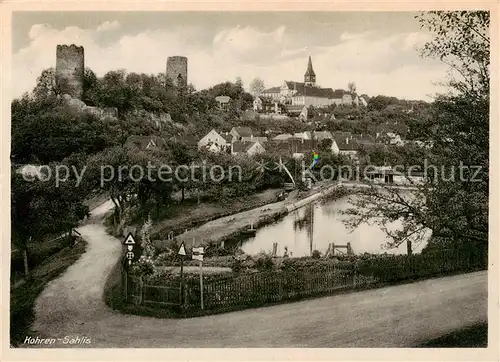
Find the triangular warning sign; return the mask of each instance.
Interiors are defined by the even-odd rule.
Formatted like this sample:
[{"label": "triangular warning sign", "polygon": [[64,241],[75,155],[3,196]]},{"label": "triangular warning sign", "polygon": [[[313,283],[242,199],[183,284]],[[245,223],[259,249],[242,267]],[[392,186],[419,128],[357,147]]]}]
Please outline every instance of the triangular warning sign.
[{"label": "triangular warning sign", "polygon": [[182,243],[178,252],[179,255],[184,255],[185,257],[186,253],[184,243]]},{"label": "triangular warning sign", "polygon": [[133,233],[129,233],[125,239],[123,243],[123,245],[134,245],[136,243],[132,234]]}]

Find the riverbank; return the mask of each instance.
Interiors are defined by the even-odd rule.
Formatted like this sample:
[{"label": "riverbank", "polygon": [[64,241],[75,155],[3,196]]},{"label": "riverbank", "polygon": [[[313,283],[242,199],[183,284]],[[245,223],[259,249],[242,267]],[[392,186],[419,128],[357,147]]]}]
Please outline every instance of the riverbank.
[{"label": "riverbank", "polygon": [[278,220],[290,212],[329,195],[342,188],[342,184],[320,183],[313,189],[300,195],[296,192],[292,192],[287,199],[283,201],[272,203],[253,209],[237,213],[210,221],[194,229],[187,231],[176,237],[177,242],[183,242],[189,245],[194,243],[198,245],[219,244],[223,241],[230,241],[242,237],[252,224],[255,229],[270,224]]},{"label": "riverbank", "polygon": [[167,219],[161,221],[153,225],[152,236],[153,239],[166,239],[168,234],[172,232],[176,236],[188,230],[197,228],[207,222],[241,212],[246,211],[276,202],[278,195],[283,191],[280,189],[269,189],[244,198],[234,199],[229,203],[217,202],[203,202],[198,204],[195,199],[187,199],[182,203],[176,205],[174,213]]}]

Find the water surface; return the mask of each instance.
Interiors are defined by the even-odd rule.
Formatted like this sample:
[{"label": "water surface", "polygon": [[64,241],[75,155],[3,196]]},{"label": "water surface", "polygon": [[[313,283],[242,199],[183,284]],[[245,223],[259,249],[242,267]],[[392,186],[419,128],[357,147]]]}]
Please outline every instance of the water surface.
[{"label": "water surface", "polygon": [[[406,243],[394,249],[383,248],[384,244],[391,240],[377,224],[362,224],[352,232],[342,223],[348,216],[340,212],[354,206],[349,201],[354,195],[323,203],[319,201],[292,212],[276,223],[260,228],[255,236],[242,243],[242,249],[246,254],[254,255],[262,251],[272,252],[274,242],[278,242],[277,255],[283,255],[286,246],[294,257],[309,256],[313,250],[318,250],[323,254],[327,251],[329,244],[344,245],[349,241],[354,252],[358,254],[366,252],[371,253],[377,253],[406,254]],[[420,252],[427,242],[427,238],[413,241],[414,254]],[[392,225],[395,229],[401,226],[399,222]]]}]

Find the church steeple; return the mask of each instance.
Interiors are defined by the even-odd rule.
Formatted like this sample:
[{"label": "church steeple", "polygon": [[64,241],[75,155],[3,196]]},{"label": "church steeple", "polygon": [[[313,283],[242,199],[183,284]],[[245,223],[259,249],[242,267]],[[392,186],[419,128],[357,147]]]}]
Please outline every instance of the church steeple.
[{"label": "church steeple", "polygon": [[304,83],[307,85],[311,86],[315,86],[316,81],[316,77],[315,73],[313,69],[312,63],[311,56],[309,56],[308,64],[306,72],[304,76]]}]

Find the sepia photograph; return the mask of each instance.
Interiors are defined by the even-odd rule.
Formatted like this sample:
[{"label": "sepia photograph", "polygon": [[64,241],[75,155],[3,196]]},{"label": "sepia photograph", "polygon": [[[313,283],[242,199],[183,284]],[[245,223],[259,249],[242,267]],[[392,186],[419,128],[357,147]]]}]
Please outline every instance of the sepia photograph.
[{"label": "sepia photograph", "polygon": [[488,339],[488,271],[491,258],[490,149],[490,89],[491,27],[489,10],[386,11],[15,11],[11,12],[10,98],[3,101],[10,110],[10,168],[10,176],[10,206],[10,267],[4,266],[10,285],[8,345],[15,350],[81,348],[469,348],[488,349]]}]

